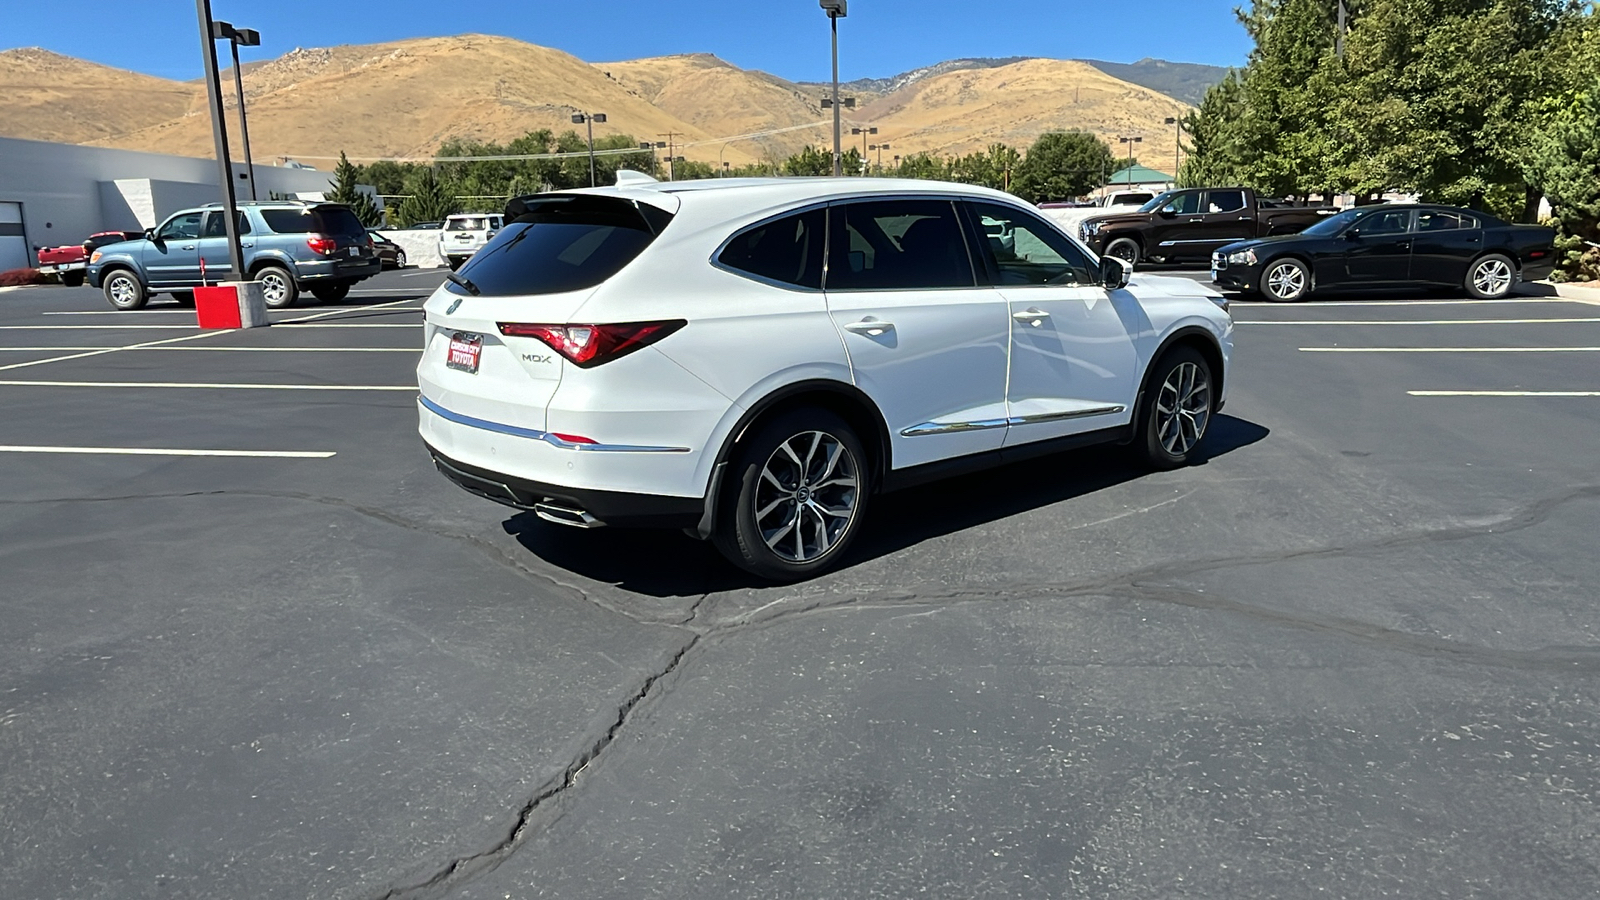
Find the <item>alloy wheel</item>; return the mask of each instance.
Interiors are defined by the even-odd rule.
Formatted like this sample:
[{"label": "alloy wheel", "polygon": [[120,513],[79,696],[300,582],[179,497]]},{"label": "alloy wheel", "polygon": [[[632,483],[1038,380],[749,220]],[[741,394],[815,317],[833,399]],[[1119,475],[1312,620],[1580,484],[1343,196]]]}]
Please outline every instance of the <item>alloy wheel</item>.
[{"label": "alloy wheel", "polygon": [[1266,281],[1267,289],[1275,297],[1282,300],[1294,299],[1304,292],[1306,285],[1306,276],[1304,270],[1295,264],[1284,263],[1275,267],[1268,273]]},{"label": "alloy wheel", "polygon": [[1498,297],[1508,290],[1513,279],[1513,274],[1509,265],[1503,259],[1491,258],[1479,263],[1473,270],[1473,283],[1479,292],[1488,297]]},{"label": "alloy wheel", "polygon": [[137,284],[128,276],[119,275],[113,277],[109,291],[112,300],[115,305],[122,306],[132,305],[136,300],[138,293]]},{"label": "alloy wheel", "polygon": [[260,282],[264,301],[269,305],[281,303],[287,294],[287,286],[282,276],[275,273],[267,273],[260,278]]},{"label": "alloy wheel", "polygon": [[1171,371],[1161,387],[1156,402],[1157,439],[1166,452],[1178,457],[1184,456],[1202,439],[1209,423],[1211,401],[1206,373],[1194,362],[1182,362]]},{"label": "alloy wheel", "polygon": [[794,435],[779,445],[763,466],[755,494],[755,522],[766,545],[779,557],[791,563],[808,563],[830,552],[849,528],[858,510],[858,465],[852,453],[834,436],[817,430]]}]

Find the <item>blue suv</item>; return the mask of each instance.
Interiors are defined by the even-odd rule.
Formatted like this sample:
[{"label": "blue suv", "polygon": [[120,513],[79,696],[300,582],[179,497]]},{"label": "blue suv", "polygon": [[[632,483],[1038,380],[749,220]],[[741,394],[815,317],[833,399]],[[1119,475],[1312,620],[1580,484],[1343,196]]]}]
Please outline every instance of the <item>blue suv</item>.
[{"label": "blue suv", "polygon": [[[292,307],[304,289],[324,303],[343,299],[354,284],[381,271],[381,264],[366,230],[352,210],[342,205],[322,202],[272,201],[239,203],[238,223],[246,275],[261,284],[267,307]],[[182,302],[192,302],[192,288],[224,278],[231,268],[224,213],[217,205],[180,211],[139,239],[104,246],[92,253],[86,273],[89,284],[102,289],[108,301],[119,310],[141,309],[153,293],[169,293]]]}]

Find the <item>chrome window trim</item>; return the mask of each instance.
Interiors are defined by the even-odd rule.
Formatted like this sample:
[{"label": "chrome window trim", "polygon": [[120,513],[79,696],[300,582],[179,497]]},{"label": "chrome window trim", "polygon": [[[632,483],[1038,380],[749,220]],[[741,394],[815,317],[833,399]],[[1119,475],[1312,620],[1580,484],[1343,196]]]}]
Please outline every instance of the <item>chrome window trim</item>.
[{"label": "chrome window trim", "polygon": [[942,423],[931,422],[909,427],[901,431],[901,436],[910,437],[967,432],[1022,425],[1046,423],[1087,417],[1120,413],[1127,409],[1126,404],[1085,409],[1011,417],[1004,419],[993,419],[968,422]]}]

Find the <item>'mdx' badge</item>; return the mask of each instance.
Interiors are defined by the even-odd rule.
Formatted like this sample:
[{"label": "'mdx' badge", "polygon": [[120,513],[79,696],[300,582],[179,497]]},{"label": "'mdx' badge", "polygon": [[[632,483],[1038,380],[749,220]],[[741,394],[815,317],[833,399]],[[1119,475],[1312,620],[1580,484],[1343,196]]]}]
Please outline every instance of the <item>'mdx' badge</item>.
[{"label": "'mdx' badge", "polygon": [[447,315],[453,314],[459,307],[463,301],[461,298],[456,298],[446,310]]}]

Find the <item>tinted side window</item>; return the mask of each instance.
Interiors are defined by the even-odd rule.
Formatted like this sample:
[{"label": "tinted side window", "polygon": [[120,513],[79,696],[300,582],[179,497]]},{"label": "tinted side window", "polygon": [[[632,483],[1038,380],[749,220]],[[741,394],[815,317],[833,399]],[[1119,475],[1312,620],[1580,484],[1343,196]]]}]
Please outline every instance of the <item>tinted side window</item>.
[{"label": "tinted side window", "polygon": [[736,270],[783,283],[816,289],[821,287],[825,216],[824,210],[817,209],[756,226],[734,235],[717,259],[721,264]]},{"label": "tinted side window", "polygon": [[1087,255],[1043,221],[1022,211],[998,204],[971,203],[972,208],[996,271],[997,285],[1084,285],[1098,283],[1094,266]]},{"label": "tinted side window", "polygon": [[294,208],[262,209],[260,215],[271,231],[282,234],[318,233],[356,237],[362,236],[366,233],[358,218],[348,208],[340,206],[327,206],[316,208]]},{"label": "tinted side window", "polygon": [[1170,199],[1167,206],[1173,209],[1176,214],[1183,215],[1195,214],[1199,212],[1200,192],[1191,192],[1176,196]]},{"label": "tinted side window", "polygon": [[308,208],[291,208],[287,209],[262,209],[260,215],[270,230],[276,233],[309,233],[317,230],[317,222],[312,210]]},{"label": "tinted side window", "polygon": [[180,215],[167,222],[161,229],[157,236],[164,240],[177,240],[197,238],[200,233],[202,213],[194,212]]},{"label": "tinted side window", "polygon": [[[208,238],[217,237],[226,237],[225,219],[221,211],[214,211],[207,214],[204,229],[203,236]],[[240,234],[246,234],[251,232],[247,216],[240,210],[237,214],[237,227]]]},{"label": "tinted side window", "polygon": [[1418,212],[1417,223],[1417,231],[1422,232],[1457,230],[1463,228],[1462,217],[1455,213],[1437,210],[1423,210]]},{"label": "tinted side window", "polygon": [[1389,210],[1377,212],[1359,220],[1358,225],[1361,234],[1374,236],[1406,233],[1409,228],[1410,210]]},{"label": "tinted side window", "polygon": [[827,290],[892,289],[896,290],[953,287],[972,287],[975,283],[970,259],[952,202],[929,200],[884,200],[837,205],[829,208],[832,215]]},{"label": "tinted side window", "polygon": [[1221,213],[1232,212],[1244,209],[1246,205],[1244,192],[1239,190],[1209,192],[1205,213]]}]

